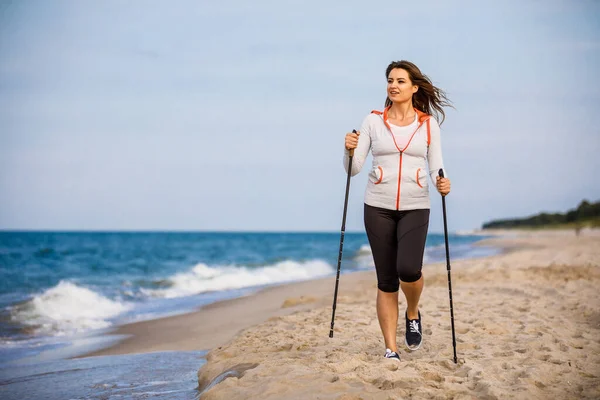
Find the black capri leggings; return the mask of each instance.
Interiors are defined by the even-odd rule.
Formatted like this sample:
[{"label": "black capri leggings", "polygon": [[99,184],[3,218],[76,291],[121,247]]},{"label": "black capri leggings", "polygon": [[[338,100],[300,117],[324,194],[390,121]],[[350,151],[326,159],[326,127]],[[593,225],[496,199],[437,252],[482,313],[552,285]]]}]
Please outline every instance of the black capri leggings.
[{"label": "black capri leggings", "polygon": [[366,231],[374,259],[379,289],[385,292],[395,292],[399,290],[399,280],[406,282],[414,282],[420,279],[425,245],[428,228],[430,209],[420,209],[399,211],[370,206],[365,203],[364,212],[364,220]]}]

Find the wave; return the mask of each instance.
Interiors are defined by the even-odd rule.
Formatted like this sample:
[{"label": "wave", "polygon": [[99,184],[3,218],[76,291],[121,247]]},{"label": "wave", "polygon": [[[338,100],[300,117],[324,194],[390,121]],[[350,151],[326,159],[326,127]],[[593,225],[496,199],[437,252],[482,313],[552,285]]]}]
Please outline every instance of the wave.
[{"label": "wave", "polygon": [[227,266],[211,267],[201,263],[193,267],[190,271],[176,274],[167,279],[170,287],[157,289],[141,289],[144,294],[155,297],[172,298],[187,296],[213,291],[242,288],[310,279],[328,275],[335,271],[331,265],[321,260],[313,260],[302,262],[287,260],[272,265],[255,268],[240,266]]},{"label": "wave", "polygon": [[60,281],[57,285],[21,304],[11,307],[10,312],[12,321],[20,323],[37,334],[59,335],[72,334],[88,330],[105,328],[111,325],[109,319],[131,309],[131,305],[110,299],[89,289],[67,281]]},{"label": "wave", "polygon": [[363,244],[354,254],[352,257],[352,260],[358,268],[367,268],[374,267],[373,255],[371,248],[369,244]]},{"label": "wave", "polygon": [[363,244],[356,253],[358,255],[370,255],[373,253],[369,244]]}]

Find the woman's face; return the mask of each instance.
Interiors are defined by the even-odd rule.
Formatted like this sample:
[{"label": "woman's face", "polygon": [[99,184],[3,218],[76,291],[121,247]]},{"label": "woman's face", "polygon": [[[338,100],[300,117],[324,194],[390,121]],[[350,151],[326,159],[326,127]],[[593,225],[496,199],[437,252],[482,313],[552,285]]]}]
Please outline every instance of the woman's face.
[{"label": "woman's face", "polygon": [[405,70],[400,68],[396,68],[391,70],[388,77],[387,92],[389,99],[393,102],[404,102],[409,100],[418,89],[418,86],[414,85],[409,78],[408,72]]}]

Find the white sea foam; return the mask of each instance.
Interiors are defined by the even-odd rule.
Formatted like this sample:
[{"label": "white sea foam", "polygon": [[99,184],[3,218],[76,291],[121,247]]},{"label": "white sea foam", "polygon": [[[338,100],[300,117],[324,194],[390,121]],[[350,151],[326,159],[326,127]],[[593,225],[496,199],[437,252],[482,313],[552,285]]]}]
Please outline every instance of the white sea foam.
[{"label": "white sea foam", "polygon": [[200,263],[193,267],[190,271],[176,274],[167,279],[170,284],[168,288],[154,289],[142,289],[145,294],[156,297],[173,298],[192,295],[210,291],[233,289],[311,279],[328,275],[334,271],[333,267],[324,261],[316,260],[301,262],[287,260],[275,264],[257,268],[251,268],[243,266],[227,266],[213,267]]},{"label": "white sea foam", "polygon": [[53,335],[70,334],[88,330],[104,328],[112,325],[108,320],[130,309],[131,305],[110,299],[99,294],[88,288],[83,287],[67,281],[60,281],[59,284],[47,290],[24,303],[13,307],[11,311],[12,320],[33,328],[36,333]]},{"label": "white sea foam", "polygon": [[355,254],[352,260],[361,268],[365,268],[374,267],[374,262],[373,258],[372,251],[369,244],[363,244]]},{"label": "white sea foam", "polygon": [[359,249],[357,252],[357,254],[361,255],[366,254],[370,255],[373,253],[369,244],[363,244]]}]

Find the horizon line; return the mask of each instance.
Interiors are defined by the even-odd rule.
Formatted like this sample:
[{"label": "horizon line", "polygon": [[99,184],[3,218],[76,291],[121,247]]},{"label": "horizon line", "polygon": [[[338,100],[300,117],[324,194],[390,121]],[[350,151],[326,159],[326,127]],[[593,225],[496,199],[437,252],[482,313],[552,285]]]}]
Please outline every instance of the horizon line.
[{"label": "horizon line", "polygon": [[[332,234],[334,233],[341,234],[340,230],[333,231],[327,230],[239,230],[175,230],[153,229],[68,229],[8,229],[0,228],[0,233],[256,233],[260,234],[265,233],[271,233],[275,234],[279,233],[306,234]],[[366,234],[365,230],[346,230],[344,234]],[[482,230],[480,229],[472,229],[468,230],[461,230],[449,232],[451,234],[459,232],[474,232]],[[428,232],[428,234],[445,234],[443,232]]]}]

